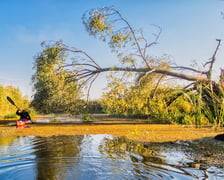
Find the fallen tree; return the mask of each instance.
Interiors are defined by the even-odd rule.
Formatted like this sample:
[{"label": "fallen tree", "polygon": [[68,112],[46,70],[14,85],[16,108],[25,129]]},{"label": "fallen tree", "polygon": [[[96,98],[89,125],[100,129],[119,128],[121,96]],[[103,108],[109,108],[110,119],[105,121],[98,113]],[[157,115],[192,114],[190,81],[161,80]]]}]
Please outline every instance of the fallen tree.
[{"label": "fallen tree", "polygon": [[184,87],[182,92],[178,92],[168,103],[168,105],[184,93],[193,92],[199,96],[197,96],[206,106],[206,110],[202,108],[200,110],[218,126],[222,126],[224,117],[224,104],[223,100],[224,94],[224,72],[221,68],[220,79],[218,82],[212,80],[213,67],[215,62],[217,53],[221,44],[221,39],[216,39],[217,45],[212,56],[208,61],[204,63],[204,70],[200,70],[195,68],[180,66],[165,61],[161,64],[156,64],[148,54],[147,50],[151,47],[157,44],[159,38],[162,30],[159,26],[153,25],[158,31],[154,35],[154,41],[148,42],[144,35],[142,30],[134,30],[127,20],[113,7],[108,7],[104,8],[94,9],[88,11],[84,14],[82,19],[88,33],[93,36],[98,38],[106,42],[117,56],[122,65],[119,67],[115,66],[111,67],[101,67],[88,53],[77,48],[68,46],[61,42],[51,45],[56,46],[61,50],[58,52],[65,52],[74,54],[77,56],[70,62],[62,66],[69,72],[68,81],[81,81],[85,84],[89,84],[89,89],[91,88],[92,84],[101,73],[106,72],[132,72],[140,74],[143,76],[154,73],[163,75],[167,77],[172,77],[189,81],[188,85]]}]

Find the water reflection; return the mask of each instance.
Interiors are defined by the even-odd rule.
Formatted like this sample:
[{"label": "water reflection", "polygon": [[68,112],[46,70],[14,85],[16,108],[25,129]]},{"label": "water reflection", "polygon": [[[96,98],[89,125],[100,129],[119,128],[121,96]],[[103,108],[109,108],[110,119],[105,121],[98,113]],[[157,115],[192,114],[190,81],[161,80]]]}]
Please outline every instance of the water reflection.
[{"label": "water reflection", "polygon": [[35,152],[30,144],[33,138],[34,137],[17,137],[10,136],[6,137],[1,137],[0,152],[0,179],[2,180],[7,179],[18,179],[23,177],[24,180],[29,179],[29,177],[35,178],[36,177],[35,168],[36,163],[35,156],[34,152]]},{"label": "water reflection", "polygon": [[64,179],[66,176],[67,171],[68,171],[72,168],[68,167],[71,165],[71,159],[74,157],[78,156],[78,155],[80,151],[80,147],[83,137],[83,136],[55,136],[48,138],[39,137],[35,137],[33,141],[35,154],[36,156],[37,172],[37,178],[40,179]]},{"label": "water reflection", "polygon": [[[114,137],[107,135],[79,135],[75,136],[30,137],[14,137],[12,136],[0,138],[0,180],[9,179],[42,179],[46,180],[55,179],[79,179],[83,180],[90,179],[224,179],[224,173],[223,164],[219,164],[208,162],[213,157],[213,159],[222,157],[222,153],[224,149],[222,144],[215,144],[218,156],[214,156],[205,151],[200,151],[203,145],[195,142],[158,143],[153,143],[149,145],[139,144],[122,137]],[[210,143],[216,143],[214,140]]]}]

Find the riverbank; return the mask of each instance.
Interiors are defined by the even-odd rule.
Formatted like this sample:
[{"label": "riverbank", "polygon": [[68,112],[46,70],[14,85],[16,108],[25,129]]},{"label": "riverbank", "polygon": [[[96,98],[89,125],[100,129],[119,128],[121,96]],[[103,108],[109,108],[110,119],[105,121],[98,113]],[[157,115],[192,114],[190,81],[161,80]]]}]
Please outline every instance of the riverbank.
[{"label": "riverbank", "polygon": [[[58,117],[54,118],[39,119],[35,123],[22,128],[16,128],[14,120],[0,120],[0,142],[3,150],[6,149],[6,153],[3,157],[2,167],[8,168],[11,162],[14,167],[16,161],[20,158],[19,165],[28,162],[36,163],[36,167],[49,167],[52,165],[54,171],[48,170],[50,172],[60,172],[60,170],[55,171],[55,167],[62,167],[64,173],[64,167],[73,167],[75,162],[79,162],[76,157],[82,156],[86,151],[82,159],[89,164],[90,159],[100,165],[99,170],[103,164],[108,165],[108,159],[105,162],[105,157],[121,163],[131,162],[130,166],[136,163],[137,167],[131,169],[139,168],[142,173],[145,167],[147,172],[152,166],[157,172],[160,167],[162,172],[167,169],[170,173],[179,172],[183,175],[185,171],[188,179],[190,171],[193,175],[192,178],[196,177],[195,172],[199,174],[206,172],[217,174],[223,171],[224,152],[223,150],[224,146],[223,142],[214,140],[214,136],[224,133],[224,129],[216,130],[211,127],[195,128],[191,126],[160,124],[148,124],[143,121],[123,119],[114,119],[110,118],[88,122],[84,122],[80,119],[70,120],[65,118]],[[108,134],[113,136],[100,135],[89,136],[96,134]],[[6,161],[4,157],[10,156],[10,160]],[[116,138],[119,136],[123,136],[129,138]],[[21,163],[24,159],[27,162]],[[94,163],[94,173],[96,168]],[[97,152],[96,156],[93,152]],[[45,168],[43,172],[47,172]],[[121,167],[120,163],[118,166]],[[129,140],[134,140],[135,142]]]},{"label": "riverbank", "polygon": [[55,122],[45,123],[35,123],[21,128],[17,128],[14,126],[9,126],[13,124],[13,121],[10,121],[9,125],[4,124],[0,123],[0,135],[3,136],[9,135],[16,136],[39,136],[46,137],[50,136],[71,135],[101,134],[109,134],[115,136],[122,136],[126,137],[135,141],[144,142],[165,142],[181,140],[195,140],[204,138],[209,137],[214,137],[218,134],[224,133],[224,129],[216,130],[212,127],[208,127],[196,128],[193,126],[175,125],[159,124],[133,123],[133,121],[100,121],[92,123],[85,123],[81,122],[75,123],[59,123]]}]

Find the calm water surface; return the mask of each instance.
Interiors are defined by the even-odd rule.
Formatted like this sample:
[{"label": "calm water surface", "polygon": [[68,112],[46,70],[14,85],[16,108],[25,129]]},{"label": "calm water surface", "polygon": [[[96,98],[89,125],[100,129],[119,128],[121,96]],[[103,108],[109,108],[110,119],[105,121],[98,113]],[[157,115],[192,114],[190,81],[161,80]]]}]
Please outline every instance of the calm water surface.
[{"label": "calm water surface", "polygon": [[[67,136],[35,137],[31,136],[25,137],[17,137],[9,136],[0,138],[0,180],[16,179],[29,180],[35,179],[46,180],[61,180],[65,179],[92,180],[112,180],[125,179],[129,180],[140,179],[178,179],[182,180],[201,179],[224,179],[224,169],[222,161],[224,147],[223,142],[219,142],[209,139],[210,143],[209,147],[214,150],[215,147],[217,153],[215,155],[208,150],[207,144],[201,144],[197,142],[154,143],[147,146],[142,144],[138,144],[134,142],[121,137],[114,137],[107,135],[79,135],[75,136]],[[215,145],[212,147],[211,144]]]}]

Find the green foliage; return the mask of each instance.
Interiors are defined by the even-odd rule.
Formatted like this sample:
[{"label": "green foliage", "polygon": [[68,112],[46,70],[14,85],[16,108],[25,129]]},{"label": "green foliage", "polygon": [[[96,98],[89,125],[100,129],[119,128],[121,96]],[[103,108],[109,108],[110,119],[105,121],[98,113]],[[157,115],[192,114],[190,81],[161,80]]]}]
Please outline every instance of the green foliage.
[{"label": "green foliage", "polygon": [[[178,98],[174,105],[177,106],[180,111],[179,114],[181,113],[183,117],[181,121],[177,121],[185,124],[195,124],[196,127],[201,127],[202,124],[212,124],[217,127],[222,127],[224,123],[223,122],[223,92],[214,88],[215,86],[208,85],[203,82],[198,82],[195,87],[194,90],[187,93],[184,93],[184,97]],[[185,103],[177,103],[182,101],[183,99]]]},{"label": "green foliage", "polygon": [[87,31],[91,35],[96,36],[103,40],[104,41],[108,40],[108,43],[113,50],[115,51],[116,48],[125,47],[128,42],[132,39],[130,30],[126,27],[124,27],[120,28],[116,26],[116,22],[121,25],[121,18],[117,12],[113,7],[109,8],[105,7],[107,8],[103,8],[93,9],[88,11],[83,15],[82,19]]},{"label": "green foliage", "polygon": [[134,31],[129,24],[114,7],[105,7],[103,8],[99,8],[90,10],[85,13],[82,18],[84,26],[86,27],[87,32],[95,37],[99,37],[102,40],[106,42],[114,53],[116,53],[121,62],[125,61],[132,64],[136,64],[136,61],[139,57],[139,53],[143,55],[138,51],[143,49],[148,45],[142,45],[142,49],[140,46],[140,42],[145,42],[141,31]]},{"label": "green foliage", "polygon": [[162,112],[158,110],[158,107],[163,110],[164,102],[160,101],[162,99],[160,98],[154,98],[152,102],[150,99],[150,95],[153,91],[154,90],[153,86],[153,82],[150,87],[148,84],[143,84],[135,86],[130,86],[130,84],[122,82],[119,78],[111,77],[110,81],[111,81],[108,85],[108,92],[103,95],[102,102],[103,107],[106,112],[109,113],[117,115],[125,115],[130,117],[137,116],[142,116],[146,117],[153,113],[157,114]]},{"label": "green foliage", "polygon": [[96,36],[97,35],[103,32],[105,33],[100,36],[101,38],[105,38],[105,34],[106,34],[111,31],[113,27],[112,24],[107,22],[107,16],[105,11],[100,11],[99,9],[89,10],[86,14],[85,13],[82,19],[87,31],[92,35]]},{"label": "green foliage", "polygon": [[[34,87],[36,91],[32,105],[41,112],[48,113],[60,112],[63,113],[69,112],[73,114],[80,113],[85,113],[89,111],[94,111],[98,104],[86,104],[80,97],[80,90],[77,83],[69,80],[77,78],[77,80],[84,79],[84,82],[91,82],[90,87],[99,73],[107,71],[125,71],[119,78],[112,76],[102,100],[102,104],[104,111],[111,114],[132,117],[144,117],[156,119],[163,123],[168,123],[194,124],[198,127],[206,123],[212,123],[218,126],[223,126],[224,107],[223,106],[223,83],[224,73],[223,69],[220,77],[220,89],[217,82],[209,82],[212,68],[208,71],[198,71],[192,68],[171,66],[168,57],[154,58],[150,57],[147,53],[148,48],[156,44],[161,32],[161,27],[155,26],[159,30],[158,33],[153,33],[153,39],[149,44],[143,35],[142,30],[134,30],[125,18],[113,7],[105,7],[87,11],[83,16],[82,20],[89,34],[99,38],[107,43],[120,61],[122,67],[101,68],[86,52],[64,45],[60,42],[50,45],[44,45],[43,51],[36,57],[34,67],[36,71],[33,77]],[[194,86],[187,91],[180,92],[176,91],[176,87],[165,82],[167,75],[184,79],[194,81]],[[198,76],[193,77],[183,73],[178,73],[178,69],[201,73],[202,76],[207,75],[203,82],[199,82],[202,78]],[[72,63],[67,65],[67,71],[64,66],[67,55],[65,52],[70,52],[78,54]],[[136,83],[129,82],[129,78],[136,79]],[[136,78],[133,72],[140,72]],[[84,114],[83,118],[88,120],[88,116]],[[212,61],[205,64],[213,63]]]},{"label": "green foliage", "polygon": [[89,114],[84,114],[82,118],[83,121],[85,122],[89,122],[91,118]]},{"label": "green foliage", "polygon": [[11,113],[13,114],[8,114],[4,115],[4,119],[16,118],[17,117],[16,113]]},{"label": "green foliage", "polygon": [[[183,90],[183,96],[179,97],[169,106],[169,101],[175,93],[181,93],[175,91],[174,87],[169,86],[161,83],[166,77],[166,73],[163,75],[150,72],[145,73],[141,73],[137,78],[137,84],[126,83],[125,81],[128,74],[124,73],[122,77],[124,81],[113,77],[108,85],[108,92],[104,94],[102,102],[104,108],[107,113],[118,115],[151,117],[158,119],[162,122],[166,122],[186,124],[195,124],[197,128],[206,123],[212,123],[218,126],[223,126],[223,90],[217,90],[215,83],[210,87],[205,84],[197,85],[196,78],[194,90],[193,89],[186,93]],[[148,56],[146,52],[147,48],[155,44],[160,34],[161,33],[155,34],[155,41],[148,43],[141,30],[137,31],[133,29],[123,16],[113,7],[106,7],[87,11],[83,17],[83,22],[87,30],[90,34],[100,38],[108,43],[113,52],[117,53],[117,56],[124,67],[132,67],[137,68],[144,63],[143,67],[151,67],[152,71],[155,69],[170,71],[170,63],[167,58],[152,58]],[[223,89],[223,84],[224,74],[222,69],[222,76],[220,76],[220,85]],[[115,70],[112,66],[110,70],[111,71]]]},{"label": "green foliage", "polygon": [[[102,101],[103,107],[106,112],[116,115],[125,115],[129,117],[147,117],[159,119],[163,123],[171,121],[169,117],[169,112],[167,106],[167,99],[168,93],[170,94],[173,90],[173,89],[164,84],[159,87],[159,85],[165,77],[165,76],[153,73],[142,73],[137,76],[135,84],[128,83],[114,76],[110,76],[108,87],[108,92],[104,94]],[[156,61],[151,58],[148,59],[150,65],[164,69],[168,68],[166,62],[165,64],[163,59],[158,59],[158,57]],[[129,74],[124,74],[129,78]],[[125,76],[122,78],[126,80]]]},{"label": "green foliage", "polygon": [[16,104],[16,105],[22,109],[26,109],[29,108],[30,101],[26,98],[28,97],[23,97],[22,94],[19,89],[12,86],[10,86],[4,87],[0,85],[0,109],[1,109],[0,113],[0,117],[12,118],[16,117],[15,115],[16,107],[14,106],[10,103],[8,101],[6,98],[7,96],[11,97]]},{"label": "green foliage", "polygon": [[171,105],[168,105],[170,100],[176,94],[180,93],[182,91],[176,91],[175,88],[161,82],[160,86],[158,86],[158,82],[162,78],[156,74],[144,74],[137,78],[139,84],[131,85],[122,81],[118,78],[111,76],[110,79],[111,82],[108,85],[108,92],[104,94],[102,101],[103,109],[108,113],[121,116],[124,115],[128,117],[141,117],[148,118],[150,123],[151,122],[170,123],[187,124],[195,125],[196,127],[200,127],[204,124],[213,124],[219,127],[223,126],[223,99],[220,95],[218,98],[213,92],[213,96],[209,90],[212,103],[210,103],[211,107],[209,108],[208,104],[205,101],[205,86],[198,86],[197,90],[186,92],[188,93],[183,92],[181,96],[176,99]]},{"label": "green foliage", "polygon": [[199,95],[199,100],[200,98],[203,106],[203,108],[202,113],[205,115],[209,122],[214,124],[217,127],[223,127],[224,123],[224,92],[222,88],[219,88],[222,86],[217,86],[210,84],[206,84],[202,82],[196,86],[199,88],[201,88],[202,89],[198,92],[201,92],[201,98]]},{"label": "green foliage", "polygon": [[34,88],[35,92],[33,102],[32,100],[32,105],[38,112],[43,113],[74,113],[77,108],[81,108],[81,104],[79,104],[81,95],[80,90],[77,83],[69,80],[70,73],[63,68],[63,65],[65,61],[66,55],[62,48],[61,41],[51,45],[42,44],[43,48],[42,52],[35,58],[34,66],[35,72],[32,79],[34,84]]},{"label": "green foliage", "polygon": [[109,43],[111,48],[116,48],[125,47],[127,42],[130,40],[130,32],[126,32],[120,31],[121,32],[114,33],[111,37],[110,43]]}]

